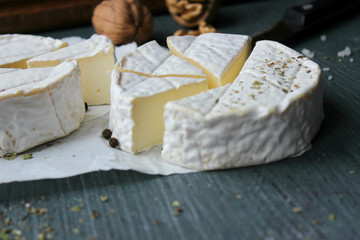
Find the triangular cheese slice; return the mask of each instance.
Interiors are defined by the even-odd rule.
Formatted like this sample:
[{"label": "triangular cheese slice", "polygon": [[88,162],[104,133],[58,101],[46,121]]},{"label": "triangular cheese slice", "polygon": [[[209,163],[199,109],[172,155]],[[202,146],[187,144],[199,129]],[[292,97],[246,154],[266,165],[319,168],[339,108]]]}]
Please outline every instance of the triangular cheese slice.
[{"label": "triangular cheese slice", "polygon": [[207,74],[208,78],[209,87],[214,88],[225,85],[232,82],[239,73],[245,61],[249,55],[251,50],[251,37],[244,35],[213,33],[205,33],[196,37],[192,36],[172,36],[167,38],[167,43],[171,53],[186,60],[203,70],[203,72]]},{"label": "triangular cheese slice", "polygon": [[91,105],[110,104],[110,76],[115,62],[114,51],[114,47],[110,39],[105,36],[94,34],[91,38],[86,40],[62,49],[35,57],[27,61],[28,67],[32,68],[35,67],[44,67],[55,66],[66,61],[76,60],[80,66],[84,100],[87,104]]},{"label": "triangular cheese slice", "polygon": [[149,77],[157,67],[159,67],[169,56],[169,52],[167,49],[160,47],[156,41],[151,41],[146,44],[140,46],[134,51],[122,57],[121,61],[119,61],[115,66],[119,70],[123,72],[130,72]]},{"label": "triangular cheese slice", "polygon": [[252,52],[239,75],[232,84],[218,88],[181,100],[168,103],[165,108],[164,118],[165,128],[162,156],[165,160],[185,167],[200,170],[207,170],[245,166],[267,163],[300,154],[309,149],[312,140],[318,131],[324,117],[322,101],[322,91],[321,70],[317,64],[293,50],[279,43],[271,41],[259,41]]}]

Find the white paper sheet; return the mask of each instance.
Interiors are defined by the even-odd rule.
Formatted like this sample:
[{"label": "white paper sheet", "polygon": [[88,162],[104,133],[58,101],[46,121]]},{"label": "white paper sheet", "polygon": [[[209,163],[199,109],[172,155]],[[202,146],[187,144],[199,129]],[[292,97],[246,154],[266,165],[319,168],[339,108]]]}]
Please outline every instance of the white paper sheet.
[{"label": "white paper sheet", "polygon": [[[107,140],[103,138],[101,134],[104,129],[108,128],[109,114],[109,105],[104,106],[91,106],[86,114],[82,124],[79,129],[67,136],[42,145],[34,148],[22,154],[13,160],[0,159],[0,183],[7,183],[17,181],[24,181],[44,179],[64,178],[94,171],[115,169],[120,170],[133,170],[148,174],[157,174],[164,175],[190,173],[194,171],[168,163],[161,159],[160,150],[160,146],[148,151],[135,155],[124,152],[118,149],[114,149],[110,147]],[[34,154],[32,159],[24,160],[21,156],[28,153]]]}]

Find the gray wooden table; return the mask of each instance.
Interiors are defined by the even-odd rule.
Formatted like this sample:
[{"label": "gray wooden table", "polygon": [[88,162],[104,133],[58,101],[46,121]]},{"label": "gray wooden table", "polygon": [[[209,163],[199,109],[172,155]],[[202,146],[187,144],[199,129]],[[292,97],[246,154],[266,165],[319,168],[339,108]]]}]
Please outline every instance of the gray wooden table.
[{"label": "gray wooden table", "polygon": [[[323,29],[295,40],[287,45],[299,51],[306,49],[314,52],[314,60],[322,66],[325,85],[324,104],[326,118],[317,137],[313,142],[312,150],[299,157],[261,166],[172,176],[152,176],[130,171],[118,171],[96,172],[64,179],[8,183],[0,185],[0,239],[117,239],[267,239],[360,239],[360,73],[360,14],[340,20]],[[222,6],[215,25],[221,32],[249,34],[265,28],[279,19],[286,8],[293,4],[305,3],[304,1],[271,0],[267,1],[243,1]],[[154,39],[164,44],[165,37],[180,28],[169,15],[155,15]],[[95,32],[90,25],[79,28],[61,30],[39,34],[57,37],[75,36],[89,37]],[[353,53],[342,58],[336,55],[348,45]]]}]

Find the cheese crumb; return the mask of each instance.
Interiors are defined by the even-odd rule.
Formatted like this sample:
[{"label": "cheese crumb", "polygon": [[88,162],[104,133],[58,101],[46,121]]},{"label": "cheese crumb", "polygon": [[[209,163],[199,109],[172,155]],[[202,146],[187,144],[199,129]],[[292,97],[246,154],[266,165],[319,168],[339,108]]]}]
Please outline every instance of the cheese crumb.
[{"label": "cheese crumb", "polygon": [[235,197],[237,199],[242,199],[242,195],[240,194],[236,194]]},{"label": "cheese crumb", "polygon": [[338,52],[337,55],[338,57],[342,57],[349,56],[351,55],[351,51],[350,47],[346,46],[344,50]]},{"label": "cheese crumb", "polygon": [[173,201],[172,204],[173,207],[179,207],[180,206],[180,202],[178,201]]},{"label": "cheese crumb", "polygon": [[309,58],[313,58],[315,54],[314,52],[309,50],[310,49],[304,49],[306,48],[302,49],[302,51],[301,51],[303,55],[304,55]]},{"label": "cheese crumb", "polygon": [[336,218],[337,217],[333,214],[330,214],[328,218],[329,218],[330,221],[334,221]]},{"label": "cheese crumb", "polygon": [[294,213],[300,213],[304,210],[300,207],[293,207],[293,209],[292,209]]}]

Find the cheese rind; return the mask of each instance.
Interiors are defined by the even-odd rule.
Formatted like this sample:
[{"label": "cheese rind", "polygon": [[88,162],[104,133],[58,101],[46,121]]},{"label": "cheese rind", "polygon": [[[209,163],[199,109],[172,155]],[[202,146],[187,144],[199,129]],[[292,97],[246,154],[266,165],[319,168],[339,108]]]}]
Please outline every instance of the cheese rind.
[{"label": "cheese rind", "polygon": [[251,37],[244,35],[214,33],[205,33],[197,37],[181,36],[172,36],[167,38],[167,43],[171,53],[185,59],[202,70],[208,77],[209,87],[214,88],[225,85],[233,81],[240,71],[251,50]]},{"label": "cheese rind", "polygon": [[[161,47],[155,42],[149,42],[133,53],[119,60],[115,66],[112,75],[110,117],[109,126],[113,133],[112,136],[118,139],[121,149],[134,154],[151,148],[162,143],[164,129],[162,117],[163,118],[164,105],[169,101],[176,100],[199,93],[208,89],[206,78],[205,74],[201,70],[182,59],[175,56],[171,56]],[[140,54],[141,49],[148,49],[150,45],[152,53],[147,52]],[[158,58],[153,54],[157,52],[160,56]]]},{"label": "cheese rind", "polygon": [[134,51],[122,57],[121,61],[118,61],[116,67],[123,72],[132,72],[137,74],[146,76],[150,77],[155,69],[159,67],[169,56],[169,51],[161,46],[155,41],[151,41],[147,43],[140,46]]},{"label": "cheese rind", "polygon": [[[13,88],[36,82],[41,81],[48,77],[51,72],[52,74],[53,68],[54,67],[50,67],[48,68],[43,68],[21,69],[8,69],[8,71],[1,71],[4,69],[0,69],[0,73],[0,74],[5,73],[7,74],[5,75],[0,75],[0,88],[0,92],[3,91]],[[19,72],[17,71],[21,71],[21,73]]]},{"label": "cheese rind", "polygon": [[31,35],[21,34],[4,34],[0,36],[0,51],[1,55],[0,60],[0,68],[27,68],[26,60],[42,54],[62,48],[67,46],[67,43],[60,40],[55,39],[48,37],[44,37]]},{"label": "cheese rind", "polygon": [[[0,92],[0,155],[13,152],[20,153],[38,145],[67,135],[79,127],[85,112],[82,97],[80,78],[80,71],[76,61],[64,63],[54,68],[30,69],[7,73],[0,74],[1,81],[9,81],[14,78],[16,73],[20,79],[24,79],[24,83],[17,86],[11,86]],[[45,77],[41,79],[27,80],[35,75]],[[30,73],[36,71],[38,74],[31,75]],[[38,70],[43,71],[40,75]],[[26,75],[28,79],[24,77]]]},{"label": "cheese rind", "polygon": [[172,55],[167,58],[159,67],[155,69],[151,75],[151,76],[158,77],[167,77],[176,76],[181,77],[200,78],[206,78],[206,76],[203,71],[199,68],[195,67],[185,60],[176,56]]},{"label": "cheese rind", "polygon": [[176,55],[177,56],[182,56],[185,52],[197,38],[198,37],[190,35],[187,35],[183,36],[172,36],[167,38],[167,44],[172,54]]},{"label": "cheese rind", "polygon": [[254,49],[239,75],[232,84],[177,101],[168,103],[165,107],[164,119],[165,125],[164,141],[162,155],[165,160],[185,167],[200,170],[209,170],[262,164],[282,159],[299,154],[309,149],[312,140],[318,131],[324,116],[322,101],[322,88],[321,71],[317,64],[293,50],[281,44],[270,41],[259,41]]},{"label": "cheese rind", "polygon": [[35,57],[27,61],[28,68],[55,66],[63,62],[74,60],[78,62],[81,72],[81,80],[83,91],[84,102],[90,105],[110,104],[110,82],[111,72],[115,63],[114,50],[114,46],[109,38],[105,36],[94,34],[91,38],[68,47],[64,48]]},{"label": "cheese rind", "polygon": [[11,72],[21,70],[18,68],[0,68],[0,74],[3,73]]}]

